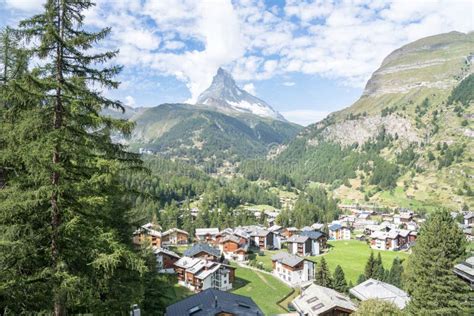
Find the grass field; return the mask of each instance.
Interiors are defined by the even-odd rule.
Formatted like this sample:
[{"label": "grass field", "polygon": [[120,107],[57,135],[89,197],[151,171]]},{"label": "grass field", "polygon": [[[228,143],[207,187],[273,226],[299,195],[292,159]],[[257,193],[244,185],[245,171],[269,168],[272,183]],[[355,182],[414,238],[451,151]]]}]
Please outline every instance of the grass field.
[{"label": "grass field", "polygon": [[286,285],[274,277],[265,273],[242,267],[236,265],[236,279],[233,285],[234,290],[232,290],[233,293],[251,297],[260,308],[261,308],[265,315],[270,315],[282,313],[286,313],[287,312],[276,303],[291,292],[291,288]]},{"label": "grass field", "polygon": [[[364,272],[365,265],[372,249],[364,242],[353,240],[348,240],[344,241],[329,241],[331,247],[328,253],[321,256],[312,256],[307,258],[318,263],[323,256],[328,264],[332,274],[338,264],[344,269],[347,281],[351,280],[355,284],[359,275]],[[409,255],[403,252],[383,251],[373,250],[375,257],[379,253],[381,253],[383,263],[385,268],[389,269],[391,267],[393,260],[397,256],[402,259],[407,259]],[[271,256],[276,253],[284,250],[278,251],[266,251],[264,256],[257,255],[256,258],[257,262],[261,262],[265,268],[271,269]]]}]

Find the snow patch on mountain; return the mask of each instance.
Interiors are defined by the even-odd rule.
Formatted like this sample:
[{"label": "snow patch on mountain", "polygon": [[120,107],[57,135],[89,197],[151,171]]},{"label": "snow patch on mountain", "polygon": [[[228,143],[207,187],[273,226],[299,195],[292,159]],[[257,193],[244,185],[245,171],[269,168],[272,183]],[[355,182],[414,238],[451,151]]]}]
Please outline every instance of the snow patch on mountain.
[{"label": "snow patch on mountain", "polygon": [[227,113],[232,112],[248,113],[263,117],[266,117],[283,121],[287,120],[264,101],[239,88],[230,74],[223,69],[219,68],[209,88],[204,91],[197,99],[196,105],[205,105]]}]

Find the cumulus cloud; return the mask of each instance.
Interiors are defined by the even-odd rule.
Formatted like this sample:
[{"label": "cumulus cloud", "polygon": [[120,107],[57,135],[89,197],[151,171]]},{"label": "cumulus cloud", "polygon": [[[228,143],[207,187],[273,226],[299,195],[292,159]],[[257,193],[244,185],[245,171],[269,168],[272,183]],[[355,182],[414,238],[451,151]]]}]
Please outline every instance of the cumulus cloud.
[{"label": "cumulus cloud", "polygon": [[136,103],[135,99],[131,96],[127,96],[126,95],[125,100],[124,104],[127,106],[134,107],[136,106]]},{"label": "cumulus cloud", "polygon": [[296,85],[296,83],[295,82],[287,81],[288,82],[283,82],[283,85],[289,87]]},{"label": "cumulus cloud", "polygon": [[[217,68],[223,66],[231,72],[237,80],[245,82],[265,79],[296,72],[330,78],[352,87],[363,87],[370,75],[381,63],[384,57],[396,48],[422,37],[455,30],[465,32],[473,30],[472,15],[472,0],[441,0],[419,1],[393,0],[388,1],[374,0],[288,0],[278,6],[267,6],[263,0],[209,0],[205,1],[185,0],[146,0],[138,1],[116,0],[101,0],[86,13],[86,24],[97,27],[112,26],[112,34],[105,46],[109,48],[120,48],[119,63],[142,70],[173,76],[185,83],[191,95],[191,103],[209,85]],[[9,8],[23,11],[38,9],[43,2],[38,0],[0,0]]]},{"label": "cumulus cloud", "polygon": [[325,118],[326,116],[330,114],[330,112],[328,111],[305,110],[304,110],[293,110],[289,111],[284,111],[280,113],[288,120],[295,123],[299,124],[303,126],[306,126],[313,123],[318,122]]},{"label": "cumulus cloud", "polygon": [[253,95],[256,95],[256,89],[253,83],[248,83],[243,86],[243,90],[244,90]]},{"label": "cumulus cloud", "polygon": [[7,7],[24,11],[36,11],[41,10],[45,2],[45,0],[4,0]]}]

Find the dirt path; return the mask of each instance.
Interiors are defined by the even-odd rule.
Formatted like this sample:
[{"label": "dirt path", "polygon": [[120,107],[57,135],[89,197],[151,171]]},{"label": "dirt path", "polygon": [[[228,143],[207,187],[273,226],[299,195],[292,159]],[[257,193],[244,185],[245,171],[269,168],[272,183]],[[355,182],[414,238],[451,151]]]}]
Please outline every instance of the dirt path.
[{"label": "dirt path", "polygon": [[268,286],[274,290],[276,290],[273,286],[269,284],[267,280],[258,272],[260,271],[255,271],[259,278]]}]

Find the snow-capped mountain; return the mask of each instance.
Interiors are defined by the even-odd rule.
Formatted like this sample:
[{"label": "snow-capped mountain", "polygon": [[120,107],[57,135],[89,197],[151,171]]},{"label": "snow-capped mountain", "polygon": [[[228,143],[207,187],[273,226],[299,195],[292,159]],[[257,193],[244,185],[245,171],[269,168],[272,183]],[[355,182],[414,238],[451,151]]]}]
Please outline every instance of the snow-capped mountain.
[{"label": "snow-capped mountain", "polygon": [[202,105],[216,109],[227,113],[231,112],[250,113],[261,117],[265,117],[283,121],[287,120],[264,101],[250,94],[244,90],[239,88],[230,74],[222,68],[219,68],[209,88],[200,94],[195,105]]}]

